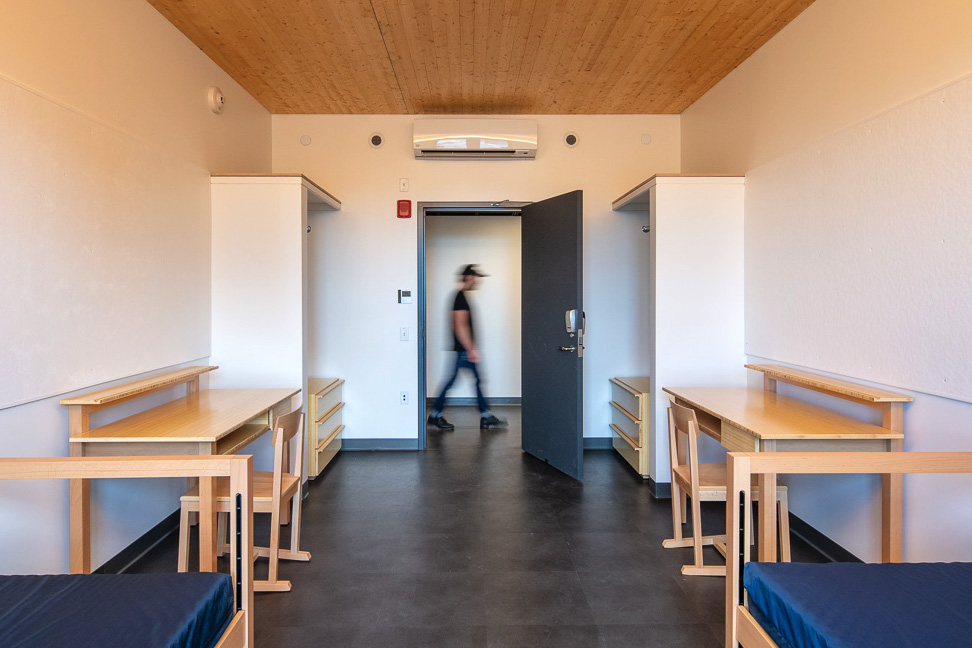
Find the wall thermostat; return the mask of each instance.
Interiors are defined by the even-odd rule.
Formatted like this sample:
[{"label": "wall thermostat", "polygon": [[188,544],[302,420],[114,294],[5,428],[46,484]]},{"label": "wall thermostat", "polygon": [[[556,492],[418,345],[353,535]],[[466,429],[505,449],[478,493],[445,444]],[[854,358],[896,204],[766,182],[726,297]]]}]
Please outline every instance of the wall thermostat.
[{"label": "wall thermostat", "polygon": [[398,303],[403,304],[412,304],[412,295],[411,290],[398,290]]}]

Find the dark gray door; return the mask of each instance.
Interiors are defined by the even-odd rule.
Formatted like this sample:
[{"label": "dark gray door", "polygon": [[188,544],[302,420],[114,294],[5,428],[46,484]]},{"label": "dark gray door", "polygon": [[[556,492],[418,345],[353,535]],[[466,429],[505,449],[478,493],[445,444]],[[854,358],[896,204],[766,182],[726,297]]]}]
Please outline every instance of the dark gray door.
[{"label": "dark gray door", "polygon": [[[522,403],[522,449],[576,479],[581,480],[583,476],[582,377],[583,302],[582,297],[582,191],[575,191],[523,207],[521,214],[522,262],[521,353]],[[575,310],[574,327],[578,329],[572,337],[568,332],[565,314]]]}]

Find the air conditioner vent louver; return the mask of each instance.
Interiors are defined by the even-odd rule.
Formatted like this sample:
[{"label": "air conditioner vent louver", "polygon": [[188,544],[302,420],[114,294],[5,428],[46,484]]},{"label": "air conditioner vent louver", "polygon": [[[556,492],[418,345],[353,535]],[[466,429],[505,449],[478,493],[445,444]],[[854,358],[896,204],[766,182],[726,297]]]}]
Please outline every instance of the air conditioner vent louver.
[{"label": "air conditioner vent louver", "polygon": [[534,120],[443,119],[425,119],[414,122],[413,141],[414,154],[416,158],[437,159],[532,159],[536,157],[537,139],[537,126]]},{"label": "air conditioner vent louver", "polygon": [[469,157],[473,158],[494,157],[513,157],[517,155],[526,156],[526,154],[515,151],[497,150],[481,150],[477,151],[463,150],[455,150],[421,149],[421,157]]}]

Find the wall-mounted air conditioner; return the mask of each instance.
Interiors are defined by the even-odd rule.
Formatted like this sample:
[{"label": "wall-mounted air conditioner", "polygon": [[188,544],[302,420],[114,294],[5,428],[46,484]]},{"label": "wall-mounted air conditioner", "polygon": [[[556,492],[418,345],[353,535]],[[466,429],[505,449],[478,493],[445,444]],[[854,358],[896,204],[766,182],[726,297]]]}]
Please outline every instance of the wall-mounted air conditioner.
[{"label": "wall-mounted air conditioner", "polygon": [[537,123],[533,120],[511,119],[422,119],[414,121],[413,140],[414,156],[418,158],[522,159],[535,159],[537,146]]}]

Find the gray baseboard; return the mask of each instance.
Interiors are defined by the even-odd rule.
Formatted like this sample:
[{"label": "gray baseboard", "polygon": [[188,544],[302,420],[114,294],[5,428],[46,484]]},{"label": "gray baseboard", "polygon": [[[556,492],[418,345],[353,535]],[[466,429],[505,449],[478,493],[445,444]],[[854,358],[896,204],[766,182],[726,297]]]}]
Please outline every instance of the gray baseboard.
[{"label": "gray baseboard", "polygon": [[409,451],[418,449],[418,439],[351,439],[343,438],[341,451]]},{"label": "gray baseboard", "polygon": [[[521,405],[521,397],[487,397],[486,399],[488,406],[502,406]],[[477,405],[477,399],[474,397],[447,397],[445,403],[446,407],[453,406],[473,406]],[[435,398],[427,398],[426,404],[427,408],[431,408],[434,403]]]},{"label": "gray baseboard", "polygon": [[862,563],[863,561],[802,519],[790,512],[789,519],[791,533],[804,541],[833,562],[853,562]]},{"label": "gray baseboard", "polygon": [[583,446],[585,450],[613,450],[613,442],[611,437],[584,437],[583,442]]},{"label": "gray baseboard", "polygon": [[648,479],[649,494],[655,499],[671,499],[671,482],[666,482],[660,483],[656,482],[650,477]]},{"label": "gray baseboard", "polygon": [[171,533],[178,530],[179,525],[180,511],[176,510],[105,563],[92,572],[98,574],[119,574],[124,572],[127,568],[152,549]]}]

